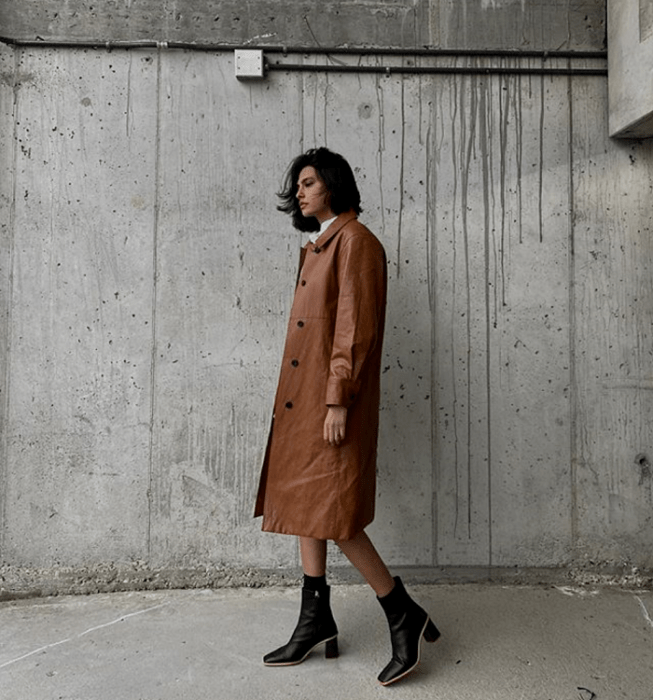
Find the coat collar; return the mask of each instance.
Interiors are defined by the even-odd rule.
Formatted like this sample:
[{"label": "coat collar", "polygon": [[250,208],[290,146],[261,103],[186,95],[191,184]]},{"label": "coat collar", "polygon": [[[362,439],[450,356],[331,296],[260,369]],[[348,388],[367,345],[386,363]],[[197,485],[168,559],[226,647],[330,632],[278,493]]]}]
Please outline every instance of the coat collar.
[{"label": "coat collar", "polygon": [[312,252],[319,253],[342,228],[351,221],[357,218],[356,214],[352,209],[339,215],[319,237],[314,244],[309,241],[304,247]]}]

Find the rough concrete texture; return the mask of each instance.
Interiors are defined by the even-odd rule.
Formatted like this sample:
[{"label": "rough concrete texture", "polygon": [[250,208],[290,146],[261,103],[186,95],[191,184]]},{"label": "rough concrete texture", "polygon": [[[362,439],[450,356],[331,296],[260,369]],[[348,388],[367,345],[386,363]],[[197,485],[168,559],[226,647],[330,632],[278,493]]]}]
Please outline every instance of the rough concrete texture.
[{"label": "rough concrete texture", "polygon": [[305,700],[309,698],[336,700],[383,698],[458,700],[650,700],[653,675],[651,648],[653,641],[653,594],[588,588],[519,588],[463,586],[414,586],[410,592],[430,613],[444,636],[434,645],[423,644],[419,669],[398,684],[383,689],[375,677],[389,659],[389,638],[380,607],[366,586],[338,586],[333,588],[333,610],[339,625],[340,658],[326,661],[317,650],[300,666],[273,669],[262,666],[261,656],[287,640],[297,618],[298,591],[288,589],[133,593],[14,602],[0,605],[0,679],[3,700],[227,700]]},{"label": "rough concrete texture", "polygon": [[[68,567],[57,566],[50,569],[38,569],[0,565],[0,601],[17,600],[38,597],[141,591],[208,588],[213,589],[238,588],[295,587],[302,581],[302,568],[265,570],[258,568],[239,569],[232,567],[206,566],[187,569],[175,567],[152,569],[143,561],[130,566],[109,564]],[[624,590],[653,590],[653,574],[630,567],[593,567],[578,568],[562,567],[555,569],[483,567],[395,567],[395,572],[410,584],[437,585],[459,583],[519,586],[598,587],[620,588]],[[362,577],[352,566],[329,568],[330,581],[335,584],[361,583]]]},{"label": "rough concrete texture", "polygon": [[20,3],[0,0],[1,35],[17,39],[118,41],[150,40],[200,43],[301,46],[332,46],[339,45],[408,48],[431,46],[446,48],[559,49],[592,50],[605,48],[605,0],[568,0],[564,3],[553,0],[403,0],[331,1],[316,3],[311,0],[220,0],[102,0],[69,0],[63,5],[56,0],[24,0]]},{"label": "rough concrete texture", "polygon": [[644,138],[653,136],[653,3],[642,0],[608,0],[609,78],[610,135],[625,138]]},{"label": "rough concrete texture", "polygon": [[[323,144],[345,154],[357,171],[366,223],[382,239],[389,256],[389,305],[383,369],[378,514],[370,534],[392,566],[553,568],[610,565],[653,569],[651,333],[653,290],[650,194],[653,183],[653,143],[612,143],[607,136],[607,86],[605,76],[518,74],[373,75],[319,73],[319,65],[434,64],[435,58],[290,54],[282,59],[305,65],[302,73],[276,70],[260,81],[240,82],[234,78],[233,53],[172,50],[93,50],[0,47],[0,155],[6,176],[0,179],[0,317],[0,563],[26,571],[90,572],[113,567],[190,573],[202,568],[290,570],[298,564],[294,539],[261,534],[251,512],[268,426],[301,238],[275,208],[281,175],[296,152]],[[499,44],[561,46],[595,45],[591,29],[579,33],[578,11],[596,17],[597,2],[474,2],[438,4],[445,42],[478,49],[488,27],[509,32]],[[373,25],[321,22],[319,43],[342,44],[344,28],[388,32],[406,3],[341,3],[343,12],[373,12]],[[448,68],[498,64],[510,69],[596,65],[596,60],[467,57],[448,59]],[[116,17],[154,7],[150,1],[106,3]],[[20,6],[33,22],[56,5],[28,2]],[[184,20],[190,4],[169,2],[163,17]],[[402,26],[413,31],[401,44],[410,47],[424,26],[413,17]],[[81,13],[75,31],[91,26]],[[203,20],[214,3],[199,3]]]}]

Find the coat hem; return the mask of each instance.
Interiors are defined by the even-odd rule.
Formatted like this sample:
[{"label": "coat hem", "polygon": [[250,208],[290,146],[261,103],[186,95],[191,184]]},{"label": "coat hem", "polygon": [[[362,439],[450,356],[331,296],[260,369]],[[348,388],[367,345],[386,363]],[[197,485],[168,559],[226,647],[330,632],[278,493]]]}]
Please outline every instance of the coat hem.
[{"label": "coat hem", "polygon": [[290,528],[267,525],[264,521],[260,529],[266,533],[306,537],[323,540],[350,540],[362,532],[374,521],[373,517],[361,525],[344,530],[332,531],[334,530],[326,531],[312,529],[294,528]]}]

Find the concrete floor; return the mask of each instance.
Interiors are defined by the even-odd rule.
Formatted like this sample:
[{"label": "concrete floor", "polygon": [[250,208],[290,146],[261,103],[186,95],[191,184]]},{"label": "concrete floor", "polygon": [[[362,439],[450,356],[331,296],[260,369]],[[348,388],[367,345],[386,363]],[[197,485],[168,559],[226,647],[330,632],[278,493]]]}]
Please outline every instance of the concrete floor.
[{"label": "concrete floor", "polygon": [[300,666],[273,669],[262,666],[261,655],[286,641],[297,618],[298,590],[279,588],[143,592],[24,600],[0,603],[0,697],[4,700],[282,700],[397,698],[453,700],[649,700],[653,699],[653,592],[604,589],[539,588],[468,585],[412,586],[413,596],[428,609],[444,635],[436,645],[424,644],[421,664],[411,676],[385,689],[376,682],[376,676],[389,658],[389,640],[380,608],[370,590],[360,585],[338,585],[332,591],[334,613],[340,628],[340,658],[328,661],[316,651]]}]

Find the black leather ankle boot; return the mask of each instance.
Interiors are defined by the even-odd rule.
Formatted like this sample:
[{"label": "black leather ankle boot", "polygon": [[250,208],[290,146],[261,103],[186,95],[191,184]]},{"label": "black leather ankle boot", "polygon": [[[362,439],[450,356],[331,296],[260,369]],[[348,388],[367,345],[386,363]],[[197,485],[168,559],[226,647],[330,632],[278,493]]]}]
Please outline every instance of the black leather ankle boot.
[{"label": "black leather ankle boot", "polygon": [[404,677],[418,665],[420,657],[420,645],[422,637],[429,642],[435,642],[441,634],[430,619],[428,613],[413,601],[406,591],[400,578],[395,576],[395,588],[387,595],[378,599],[387,617],[390,629],[392,648],[392,658],[377,678],[382,685],[388,685]]},{"label": "black leather ankle boot", "polygon": [[323,591],[313,591],[307,588],[302,588],[302,603],[298,623],[288,643],[276,650],[266,655],[263,660],[266,666],[282,666],[295,665],[303,662],[313,649],[320,644],[326,642],[325,658],[334,658],[338,656],[337,634],[338,630],[330,608],[330,589],[328,585]]}]

